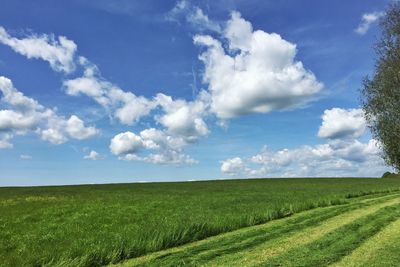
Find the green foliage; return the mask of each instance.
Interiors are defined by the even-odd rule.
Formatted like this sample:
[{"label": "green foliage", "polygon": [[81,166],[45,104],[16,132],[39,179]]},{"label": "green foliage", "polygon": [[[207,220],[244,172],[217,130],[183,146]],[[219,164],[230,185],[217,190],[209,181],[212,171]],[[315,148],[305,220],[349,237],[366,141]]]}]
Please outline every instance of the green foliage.
[{"label": "green foliage", "polygon": [[263,223],[273,219],[285,217],[295,213],[313,208],[347,203],[353,197],[379,192],[389,192],[400,190],[400,179],[373,179],[343,178],[339,179],[267,179],[174,183],[128,184],[17,188],[0,188],[0,266],[98,266],[140,256],[150,252],[164,249],[244,227]]},{"label": "green foliage", "polygon": [[382,176],[382,178],[400,178],[400,174],[393,173],[389,172],[385,172]]},{"label": "green foliage", "polygon": [[361,91],[362,95],[363,108],[368,122],[375,138],[380,141],[382,148],[385,161],[390,165],[400,171],[400,78],[400,3],[396,2],[390,6],[380,24],[382,29],[382,36],[375,49],[377,56],[375,70],[372,79],[365,78],[363,87]]},{"label": "green foliage", "polygon": [[382,175],[382,178],[387,178],[392,176],[394,174],[388,171],[386,172]]}]

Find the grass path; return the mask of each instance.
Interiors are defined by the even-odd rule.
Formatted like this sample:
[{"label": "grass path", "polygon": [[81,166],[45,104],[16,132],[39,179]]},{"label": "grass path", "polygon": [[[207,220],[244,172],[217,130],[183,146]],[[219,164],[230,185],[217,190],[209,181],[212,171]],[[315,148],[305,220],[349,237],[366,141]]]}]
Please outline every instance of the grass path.
[{"label": "grass path", "polygon": [[316,209],[294,215],[288,218],[277,220],[261,225],[245,228],[225,234],[210,238],[183,246],[154,253],[138,258],[127,261],[117,266],[179,266],[183,265],[196,266],[280,266],[324,266],[339,260],[361,245],[363,242],[400,217],[400,197],[398,193],[393,195],[367,197],[354,199],[348,204]]},{"label": "grass path", "polygon": [[[306,229],[299,231],[287,237],[280,238],[273,242],[267,242],[252,251],[245,251],[236,255],[228,255],[219,259],[215,262],[222,264],[225,262],[236,262],[239,264],[247,266],[252,266],[260,264],[271,266],[276,266],[274,263],[281,264],[282,260],[273,261],[272,264],[266,263],[264,261],[280,254],[285,253],[283,259],[290,259],[282,266],[289,266],[288,262],[296,260],[288,253],[294,253],[293,249],[299,247],[303,247],[321,238],[343,226],[346,226],[356,220],[377,212],[378,211],[383,208],[400,203],[400,199],[396,198],[382,203],[374,204],[367,206],[362,206],[356,209],[346,212],[324,221]],[[312,251],[306,251],[304,255],[296,255],[310,258],[309,257]],[[300,266],[298,261],[294,266]],[[318,267],[323,265],[314,265]],[[317,250],[321,250],[321,248],[317,248]],[[312,265],[304,265],[308,267]],[[300,252],[296,254],[301,254]]]},{"label": "grass path", "polygon": [[400,219],[398,219],[366,242],[363,245],[356,249],[349,255],[345,257],[340,261],[330,266],[334,267],[359,267],[364,266],[375,267],[388,266],[398,267],[400,264]]},{"label": "grass path", "polygon": [[346,255],[359,246],[366,240],[377,233],[386,226],[395,220],[400,217],[400,205],[391,205],[383,208],[374,213],[356,220],[353,222],[342,226],[334,231],[330,232],[311,243],[288,250],[276,257],[267,260],[259,265],[257,266],[294,266],[298,267],[303,266],[327,266],[339,260]]}]

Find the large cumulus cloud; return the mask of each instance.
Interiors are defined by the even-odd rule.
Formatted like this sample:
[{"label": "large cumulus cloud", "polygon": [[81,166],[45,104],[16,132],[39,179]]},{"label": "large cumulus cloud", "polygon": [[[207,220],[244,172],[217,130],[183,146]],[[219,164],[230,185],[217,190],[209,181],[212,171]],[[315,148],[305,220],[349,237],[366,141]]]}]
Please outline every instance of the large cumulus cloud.
[{"label": "large cumulus cloud", "polygon": [[310,71],[306,70],[301,62],[295,60],[297,46],[283,39],[280,35],[259,30],[254,31],[250,22],[244,20],[238,12],[233,12],[231,18],[227,23],[223,36],[227,41],[228,49],[224,49],[223,42],[208,35],[195,35],[194,40],[195,44],[206,47],[206,51],[201,54],[199,58],[205,66],[204,82],[208,84],[208,88],[212,96],[211,107],[218,117],[227,119],[250,113],[264,113],[276,110],[284,110],[297,108],[303,106],[314,98],[323,86]]}]

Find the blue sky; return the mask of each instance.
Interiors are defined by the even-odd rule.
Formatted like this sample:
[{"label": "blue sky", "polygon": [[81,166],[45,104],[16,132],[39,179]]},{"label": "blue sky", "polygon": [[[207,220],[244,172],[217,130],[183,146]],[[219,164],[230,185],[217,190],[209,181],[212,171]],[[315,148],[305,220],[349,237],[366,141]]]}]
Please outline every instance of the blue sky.
[{"label": "blue sky", "polygon": [[378,21],[389,1],[169,1],[35,1],[5,0],[0,11],[0,185],[26,185],[100,183],[213,179],[242,177],[365,176],[381,175],[386,169],[379,156],[379,144],[370,137],[360,109],[358,90],[365,75],[371,74],[374,62],[373,45],[379,36]]}]

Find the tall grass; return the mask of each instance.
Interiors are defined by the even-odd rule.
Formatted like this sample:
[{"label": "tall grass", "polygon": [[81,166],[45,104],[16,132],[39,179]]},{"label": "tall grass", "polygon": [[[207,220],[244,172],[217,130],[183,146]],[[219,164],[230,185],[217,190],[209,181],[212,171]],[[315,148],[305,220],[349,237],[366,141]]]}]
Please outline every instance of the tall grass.
[{"label": "tall grass", "polygon": [[297,212],[318,207],[347,203],[348,198],[374,193],[400,190],[400,179],[347,179],[266,179],[171,183],[98,185],[22,188],[0,188],[0,265],[11,266],[37,266],[42,265],[57,266],[98,266],[142,255],[146,253],[179,245],[243,227],[260,224],[273,219],[285,217]]}]

